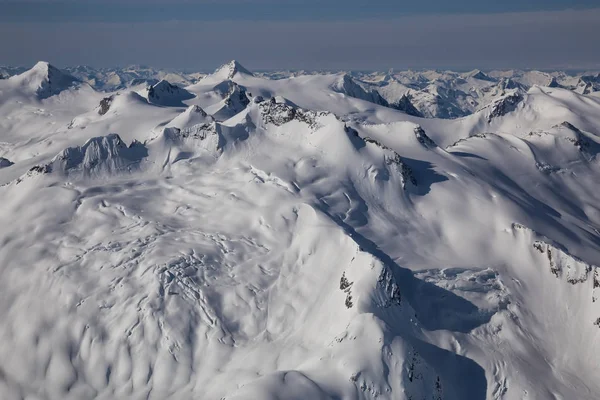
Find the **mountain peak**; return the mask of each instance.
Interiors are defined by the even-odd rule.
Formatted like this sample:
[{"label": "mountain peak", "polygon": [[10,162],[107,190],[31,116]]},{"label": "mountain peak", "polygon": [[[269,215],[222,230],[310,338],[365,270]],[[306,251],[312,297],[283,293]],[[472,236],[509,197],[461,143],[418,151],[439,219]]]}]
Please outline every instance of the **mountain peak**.
[{"label": "mountain peak", "polygon": [[225,79],[232,79],[235,75],[239,74],[253,76],[253,73],[244,67],[236,60],[231,60],[231,61],[223,65],[216,70],[214,74],[219,76],[223,75]]},{"label": "mountain peak", "polygon": [[494,81],[494,79],[490,77],[479,69],[476,69],[466,74],[466,77],[470,77],[475,79],[487,81]]},{"label": "mountain peak", "polygon": [[166,106],[181,106],[183,105],[182,101],[191,99],[195,96],[185,89],[175,85],[163,79],[148,88],[148,101],[155,104]]},{"label": "mountain peak", "polygon": [[79,80],[45,61],[38,61],[31,69],[11,78],[18,85],[35,93],[39,99],[44,99],[53,96],[70,87]]},{"label": "mountain peak", "polygon": [[55,68],[49,62],[43,61],[38,61],[31,69],[31,70],[44,71],[48,71],[48,69],[53,68]]}]

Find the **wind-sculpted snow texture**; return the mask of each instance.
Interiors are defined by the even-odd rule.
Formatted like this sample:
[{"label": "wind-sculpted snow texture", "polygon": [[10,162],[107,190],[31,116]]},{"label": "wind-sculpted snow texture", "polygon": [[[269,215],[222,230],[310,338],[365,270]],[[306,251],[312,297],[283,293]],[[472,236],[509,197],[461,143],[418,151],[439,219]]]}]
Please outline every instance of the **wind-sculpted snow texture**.
[{"label": "wind-sculpted snow texture", "polygon": [[[410,73],[362,74],[256,74],[233,61],[204,77],[129,84],[89,83],[98,73],[83,67],[69,70],[76,78],[45,63],[0,81],[0,399],[8,399],[436,399],[598,399],[600,395],[600,271],[600,160],[600,98],[594,94],[593,74],[581,78],[584,89],[564,75],[473,73],[438,76],[437,108],[447,119],[425,106],[428,97],[402,91]],[[462,108],[458,86],[478,81],[478,105]],[[132,69],[119,82],[155,75]],[[453,105],[440,105],[446,95]]]}]

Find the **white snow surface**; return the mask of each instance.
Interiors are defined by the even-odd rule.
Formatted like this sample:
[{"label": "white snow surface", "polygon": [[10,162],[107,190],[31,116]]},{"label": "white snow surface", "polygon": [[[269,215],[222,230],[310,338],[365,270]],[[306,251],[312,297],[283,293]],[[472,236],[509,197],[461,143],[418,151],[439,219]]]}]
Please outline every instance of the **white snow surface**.
[{"label": "white snow surface", "polygon": [[[529,74],[530,88],[505,89],[467,116],[454,119],[418,118],[379,103],[368,84],[340,74],[284,74],[276,79],[250,72],[234,60],[184,89],[164,81],[154,85],[162,102],[135,88],[102,93],[45,63],[0,82],[0,390],[0,399],[438,399],[598,399],[600,395],[600,160],[600,97],[566,88],[539,86],[545,76]],[[459,78],[495,85],[500,74],[474,71]],[[394,80],[402,83],[402,76],[388,72],[375,86]]]}]

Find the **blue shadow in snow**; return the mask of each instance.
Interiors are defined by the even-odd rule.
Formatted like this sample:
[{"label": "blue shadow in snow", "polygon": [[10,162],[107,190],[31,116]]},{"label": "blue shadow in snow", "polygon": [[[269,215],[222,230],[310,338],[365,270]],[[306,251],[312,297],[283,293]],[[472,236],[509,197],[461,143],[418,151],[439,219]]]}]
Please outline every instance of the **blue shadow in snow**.
[{"label": "blue shadow in snow", "polygon": [[481,310],[469,301],[447,290],[415,277],[412,271],[400,266],[386,253],[373,242],[359,233],[350,225],[329,212],[327,204],[320,202],[315,207],[326,215],[343,229],[360,247],[362,251],[372,254],[388,267],[393,274],[394,278],[400,289],[402,298],[408,301],[415,311],[417,320],[429,331],[444,330],[466,333],[490,321],[493,313]]},{"label": "blue shadow in snow", "polygon": [[428,194],[431,190],[431,186],[435,183],[443,182],[449,180],[449,178],[435,171],[432,163],[425,161],[402,157],[402,162],[411,168],[414,177],[417,183],[416,186],[411,187],[410,192],[421,196]]}]

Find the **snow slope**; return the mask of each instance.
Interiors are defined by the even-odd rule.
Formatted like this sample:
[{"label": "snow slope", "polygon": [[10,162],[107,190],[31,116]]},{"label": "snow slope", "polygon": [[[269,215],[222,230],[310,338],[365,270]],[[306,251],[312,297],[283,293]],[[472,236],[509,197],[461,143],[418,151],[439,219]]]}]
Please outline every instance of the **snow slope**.
[{"label": "snow slope", "polygon": [[[132,88],[100,94],[87,85],[59,85],[61,90],[42,99],[30,84],[39,68],[0,82],[0,244],[0,394],[2,399],[495,399],[598,399],[600,375],[596,354],[600,351],[600,191],[600,98],[561,87],[507,90],[466,117],[454,119],[423,118],[373,101],[362,85],[339,74],[298,75],[272,80],[231,62],[181,91],[162,84],[178,101],[158,104]],[[496,84],[494,75],[473,71],[460,78]]]}]

